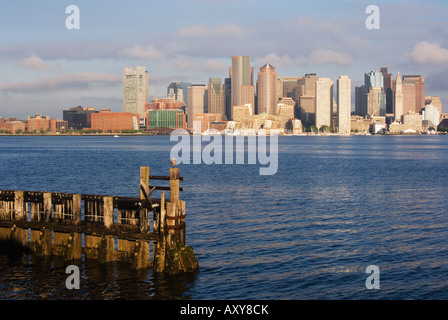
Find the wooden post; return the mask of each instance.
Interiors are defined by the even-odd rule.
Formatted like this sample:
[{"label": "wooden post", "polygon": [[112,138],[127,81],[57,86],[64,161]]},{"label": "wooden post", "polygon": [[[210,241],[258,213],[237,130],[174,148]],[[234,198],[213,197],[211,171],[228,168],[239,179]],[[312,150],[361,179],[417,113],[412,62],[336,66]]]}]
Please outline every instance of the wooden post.
[{"label": "wooden post", "polygon": [[72,209],[73,219],[72,224],[76,226],[80,226],[81,224],[81,195],[79,194],[74,194],[73,196]]},{"label": "wooden post", "polygon": [[[144,188],[147,195],[149,192],[149,187],[150,171],[150,167],[141,167],[140,170],[140,186],[141,184]],[[145,199],[143,192],[139,189],[140,199],[143,200]]]},{"label": "wooden post", "polygon": [[[41,256],[42,256],[42,252],[40,244],[40,240],[42,232],[40,230],[36,229],[31,229],[30,249],[34,251],[36,255]],[[43,207],[43,203],[35,202],[31,202],[30,206],[31,220],[33,222],[41,222]]]},{"label": "wooden post", "polygon": [[[140,170],[140,199],[142,202],[146,200],[145,193],[147,196],[149,193],[149,187],[150,171],[150,167],[141,167]],[[149,210],[145,208],[143,208],[139,210],[139,230],[141,233],[145,233],[149,231]],[[143,187],[145,194],[144,194],[142,190],[141,191],[142,187]]]},{"label": "wooden post", "polygon": [[167,240],[166,229],[166,221],[165,198],[165,194],[162,190],[161,195],[160,220],[159,225],[159,242],[154,247],[154,263],[153,268],[155,273],[161,273],[165,271],[166,255],[166,244]]},{"label": "wooden post", "polygon": [[[24,221],[26,217],[25,212],[24,191],[15,191],[14,206],[14,221]],[[20,246],[24,246],[28,239],[28,230],[21,229],[14,226],[12,229],[11,236],[12,240],[16,242]]]},{"label": "wooden post", "polygon": [[180,174],[180,169],[178,168],[170,168],[170,202],[174,203],[178,201],[179,200]]},{"label": "wooden post", "polygon": [[[82,235],[79,233],[73,232],[70,239],[72,241],[69,245],[70,250],[68,260],[82,260]],[[73,194],[71,206],[72,208],[72,224],[75,226],[81,226],[81,206],[82,202],[80,194]]]},{"label": "wooden post", "polygon": [[43,197],[44,201],[43,208],[44,213],[43,222],[48,223],[51,221],[52,215],[52,194],[50,193],[44,193]]},{"label": "wooden post", "polygon": [[25,209],[24,196],[24,192],[22,191],[15,191],[14,211],[14,220],[17,221],[23,221],[25,217]]},{"label": "wooden post", "polygon": [[113,226],[114,220],[114,216],[113,197],[104,197],[104,206],[103,217],[104,227],[108,229],[112,228]]}]

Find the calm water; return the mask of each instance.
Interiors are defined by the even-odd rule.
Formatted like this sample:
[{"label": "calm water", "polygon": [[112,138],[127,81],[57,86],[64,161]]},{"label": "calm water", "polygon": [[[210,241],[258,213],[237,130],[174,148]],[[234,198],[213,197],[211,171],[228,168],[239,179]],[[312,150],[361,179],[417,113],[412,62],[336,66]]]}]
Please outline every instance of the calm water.
[{"label": "calm water", "polygon": [[[81,291],[70,292],[65,287],[65,263],[56,260],[42,261],[27,255],[15,257],[0,253],[0,299],[273,299],[277,300],[318,299],[448,299],[448,213],[446,202],[448,167],[448,138],[444,136],[393,137],[385,136],[357,137],[279,137],[279,170],[275,176],[259,176],[259,165],[180,165],[185,192],[180,195],[187,204],[187,243],[193,247],[200,263],[200,271],[193,275],[178,277],[155,276],[151,271],[135,272],[120,264],[100,266],[92,262],[82,262]],[[131,196],[138,196],[139,166],[149,166],[153,175],[168,175],[170,149],[175,143],[164,137],[0,137],[0,189],[33,190]],[[377,265],[381,272],[381,290],[372,291],[365,289],[366,269],[370,265]]]}]

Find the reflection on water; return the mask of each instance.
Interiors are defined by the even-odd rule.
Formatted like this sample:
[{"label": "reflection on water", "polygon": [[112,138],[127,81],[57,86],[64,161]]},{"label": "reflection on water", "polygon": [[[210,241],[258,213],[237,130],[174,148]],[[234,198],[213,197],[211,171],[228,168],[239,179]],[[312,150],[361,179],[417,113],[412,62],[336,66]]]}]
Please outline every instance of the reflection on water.
[{"label": "reflection on water", "polygon": [[[91,262],[82,262],[81,290],[72,293],[65,288],[65,262],[35,260],[27,255],[18,258],[0,254],[0,299],[237,299],[448,299],[448,217],[446,209],[446,187],[448,144],[446,137],[279,137],[279,169],[275,176],[261,177],[257,166],[232,165],[180,165],[185,191],[181,195],[187,206],[187,243],[193,247],[200,264],[199,272],[193,275],[178,277],[159,277],[150,272],[131,271],[123,264],[98,265]],[[123,137],[119,139],[106,139],[97,137],[67,138],[9,137],[0,140],[0,189],[34,190],[138,196],[139,167],[149,165],[153,174],[164,175],[169,169],[170,137]],[[365,287],[365,268],[370,265],[378,265],[381,271],[381,291],[368,291]]]},{"label": "reflection on water", "polygon": [[[0,299],[31,299],[35,300],[46,299],[100,300],[117,299],[148,300],[187,300],[192,298],[188,292],[191,286],[196,280],[197,273],[177,276],[157,275],[147,270],[132,270],[126,263],[110,263],[102,265],[91,261],[81,261],[69,263],[57,258],[37,258],[27,254],[22,255],[0,254]],[[80,290],[68,290],[65,285],[66,280],[69,275],[64,272],[69,264],[79,266],[81,275]]]}]

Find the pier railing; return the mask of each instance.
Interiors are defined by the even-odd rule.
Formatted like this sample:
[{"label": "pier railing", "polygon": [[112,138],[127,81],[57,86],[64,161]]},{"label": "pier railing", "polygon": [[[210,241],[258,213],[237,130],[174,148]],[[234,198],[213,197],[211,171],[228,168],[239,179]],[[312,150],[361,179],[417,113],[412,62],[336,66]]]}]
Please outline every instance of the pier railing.
[{"label": "pier railing", "polygon": [[[140,197],[136,198],[113,196],[27,191],[0,190],[0,241],[6,241],[11,245],[30,249],[36,255],[44,257],[58,256],[68,260],[96,259],[101,263],[124,261],[130,263],[133,268],[153,267],[155,272],[177,273],[194,271],[199,267],[191,247],[186,247],[185,238],[186,219],[185,202],[179,199],[179,193],[184,190],[179,185],[183,181],[178,168],[170,168],[170,176],[150,176],[150,167],[141,167],[140,172]],[[149,185],[152,180],[163,180],[171,182],[169,187]],[[155,190],[161,190],[161,198],[150,198]],[[170,193],[169,199],[165,199],[166,190]]]}]

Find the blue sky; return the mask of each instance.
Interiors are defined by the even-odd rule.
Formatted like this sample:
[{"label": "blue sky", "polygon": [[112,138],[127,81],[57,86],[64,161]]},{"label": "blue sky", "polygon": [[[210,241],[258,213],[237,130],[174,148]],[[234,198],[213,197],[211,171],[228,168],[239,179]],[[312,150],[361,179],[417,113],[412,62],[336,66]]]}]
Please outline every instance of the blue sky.
[{"label": "blue sky", "polygon": [[[264,63],[272,63],[281,77],[296,76],[312,73],[335,80],[341,75],[348,75],[352,80],[353,89],[362,83],[364,73],[386,66],[392,74],[420,74],[426,77],[426,95],[442,96],[444,112],[448,112],[448,7],[447,1],[378,1],[352,0],[330,1],[320,0],[308,1],[286,0],[179,0],[163,1],[133,0],[125,1],[47,0],[33,1],[3,1],[0,5],[0,116],[25,118],[29,115],[42,114],[62,118],[62,110],[79,105],[122,111],[122,90],[121,75],[123,67],[144,65],[150,73],[150,83],[159,98],[165,96],[168,84],[174,80],[206,84],[211,77],[227,78],[231,55],[250,55],[256,73]],[[65,8],[70,5],[77,5],[80,10],[81,30],[67,30]],[[367,5],[376,4],[380,10],[380,30],[368,30],[365,26]]]}]

